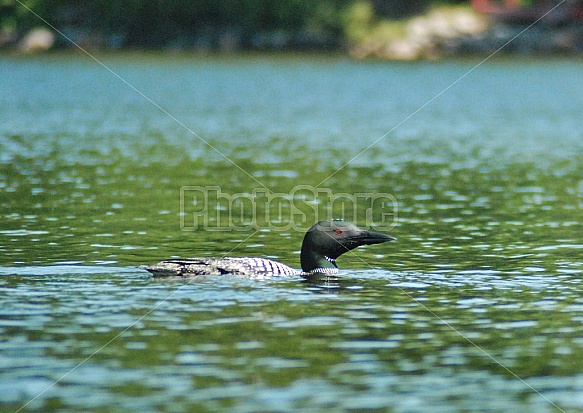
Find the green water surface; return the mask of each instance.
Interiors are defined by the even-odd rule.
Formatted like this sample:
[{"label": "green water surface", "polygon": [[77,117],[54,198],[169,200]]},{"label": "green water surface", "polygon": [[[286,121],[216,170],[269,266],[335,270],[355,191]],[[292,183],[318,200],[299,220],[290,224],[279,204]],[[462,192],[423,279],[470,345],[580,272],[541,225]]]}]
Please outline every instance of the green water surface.
[{"label": "green water surface", "polygon": [[[476,68],[477,61],[403,64],[353,61],[329,57],[229,57],[122,54],[101,56],[53,55],[37,57],[0,57],[0,405],[2,411],[279,412],[303,411],[456,412],[577,412],[583,410],[583,328],[581,211],[583,207],[583,63],[569,60],[490,61]],[[257,281],[233,276],[157,280],[135,267],[170,257],[245,255],[267,256],[298,268],[302,232],[325,215],[350,219],[360,225],[389,223],[380,229],[398,238],[397,242],[360,248],[339,258],[339,277],[312,281],[294,278]],[[377,206],[368,217],[363,201],[352,209],[310,198],[308,188],[320,193],[385,195],[396,203]],[[211,197],[194,205],[189,188],[215,188],[242,201],[233,211]],[[208,220],[209,228],[191,228],[193,214],[201,212],[239,225],[229,230]],[[280,202],[266,205],[257,194],[282,194]]]}]

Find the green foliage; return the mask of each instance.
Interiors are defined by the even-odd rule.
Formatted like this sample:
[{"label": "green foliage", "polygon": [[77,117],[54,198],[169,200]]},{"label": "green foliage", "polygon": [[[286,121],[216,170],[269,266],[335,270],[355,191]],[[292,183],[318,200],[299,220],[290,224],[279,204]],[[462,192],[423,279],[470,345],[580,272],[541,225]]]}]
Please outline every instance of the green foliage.
[{"label": "green foliage", "polygon": [[382,19],[378,19],[372,4],[365,0],[359,0],[350,5],[344,15],[344,21],[345,35],[348,41],[354,44],[370,41],[376,41],[380,43],[384,43],[388,40],[403,37],[405,23],[401,21],[391,21]]},{"label": "green foliage", "polygon": [[366,25],[371,23],[380,6],[391,7],[389,2],[354,0],[203,0],[188,1],[176,0],[128,0],[124,1],[104,0],[21,0],[0,0],[0,30],[23,33],[33,27],[45,25],[39,17],[60,29],[78,30],[105,35],[122,35],[125,45],[160,46],[180,37],[194,38],[202,36],[215,37],[226,32],[235,32],[243,46],[248,46],[256,35],[282,33],[288,37],[303,33],[319,39],[333,39],[339,45],[347,34],[350,39],[361,38]]},{"label": "green foliage", "polygon": [[21,0],[21,2],[24,6],[20,5],[16,0],[0,0],[0,30],[5,31],[14,31],[23,27],[30,26],[37,19],[39,25],[42,23],[27,9],[40,10],[45,8],[46,4],[44,5],[41,3],[49,3],[42,0]]},{"label": "green foliage", "polygon": [[29,9],[53,24],[58,25],[62,24],[102,30],[120,32],[146,40],[148,36],[172,35],[178,32],[193,33],[210,28],[233,27],[247,34],[273,30],[294,30],[314,28],[329,29],[339,25],[338,12],[346,4],[348,0],[289,0],[284,2],[276,0],[201,0],[186,2],[179,0],[127,0],[122,2],[109,0],[79,1],[63,0],[23,0],[21,4],[14,0],[0,0],[0,28],[5,29],[21,30],[43,23]]}]

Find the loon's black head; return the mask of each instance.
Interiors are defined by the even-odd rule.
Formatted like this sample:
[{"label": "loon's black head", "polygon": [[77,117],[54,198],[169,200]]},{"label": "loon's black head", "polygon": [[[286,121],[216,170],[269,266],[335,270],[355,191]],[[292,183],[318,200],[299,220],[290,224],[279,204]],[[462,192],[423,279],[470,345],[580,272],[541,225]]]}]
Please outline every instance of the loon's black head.
[{"label": "loon's black head", "polygon": [[311,227],[307,232],[304,238],[301,251],[301,263],[302,271],[307,273],[322,270],[322,272],[335,272],[337,268],[335,259],[344,253],[362,245],[377,244],[394,240],[395,238],[382,234],[361,229],[350,223],[340,220],[332,220],[330,221],[321,221]]}]

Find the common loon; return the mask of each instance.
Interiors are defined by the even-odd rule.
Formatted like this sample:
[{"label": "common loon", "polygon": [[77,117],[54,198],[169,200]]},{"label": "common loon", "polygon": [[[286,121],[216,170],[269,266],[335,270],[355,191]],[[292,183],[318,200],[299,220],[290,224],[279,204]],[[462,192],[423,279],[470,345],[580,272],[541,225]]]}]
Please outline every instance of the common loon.
[{"label": "common loon", "polygon": [[390,236],[361,229],[350,223],[340,220],[330,220],[316,223],[307,232],[303,240],[300,257],[302,272],[285,265],[268,259],[249,257],[235,257],[213,258],[204,257],[194,258],[165,260],[155,265],[141,267],[157,277],[166,276],[186,276],[231,274],[258,277],[319,274],[335,274],[339,271],[335,260],[344,253],[362,245],[379,244],[396,239]]}]

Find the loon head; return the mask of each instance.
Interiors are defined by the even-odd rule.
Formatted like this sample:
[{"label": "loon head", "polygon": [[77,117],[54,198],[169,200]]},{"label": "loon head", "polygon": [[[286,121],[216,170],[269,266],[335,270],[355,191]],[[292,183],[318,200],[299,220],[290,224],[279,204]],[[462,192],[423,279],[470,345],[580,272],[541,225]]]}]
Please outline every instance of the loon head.
[{"label": "loon head", "polygon": [[302,271],[306,273],[313,272],[336,272],[337,270],[335,259],[344,253],[362,245],[377,244],[395,240],[394,237],[361,229],[350,223],[342,220],[329,220],[327,221],[321,221],[312,226],[307,232],[304,238],[301,251],[301,263]]}]

